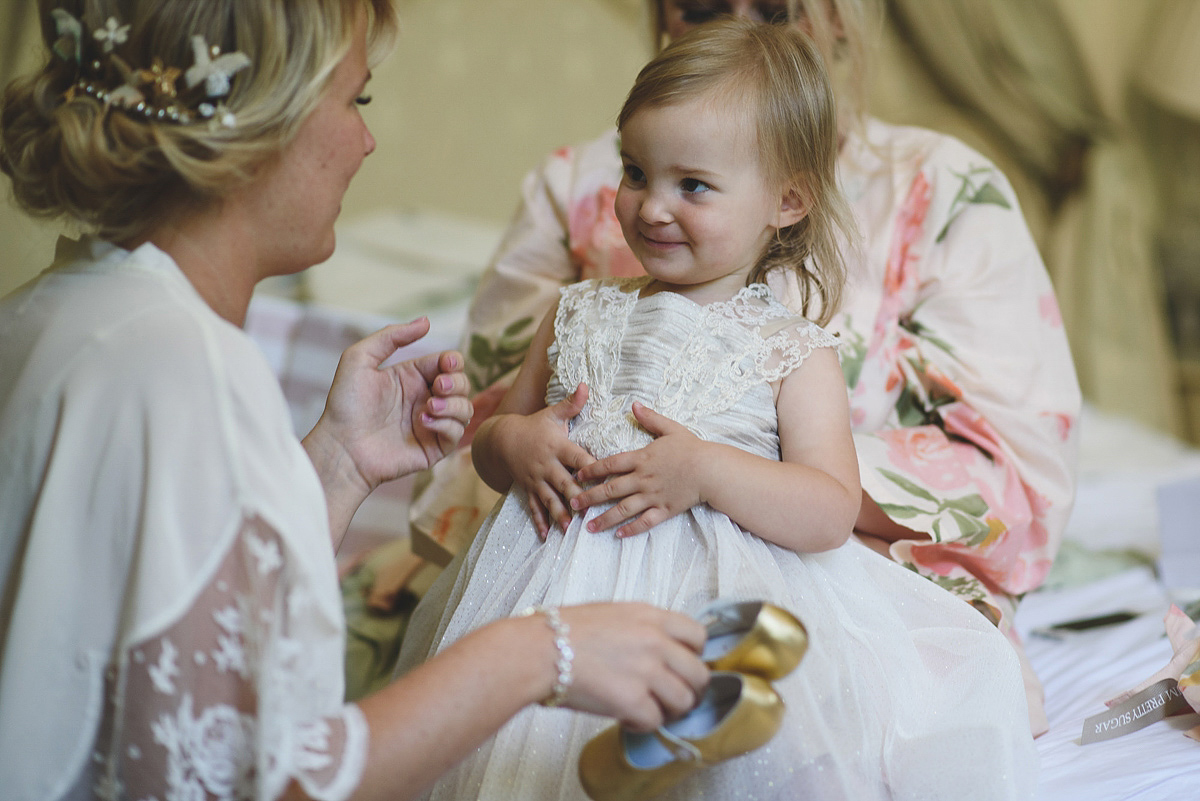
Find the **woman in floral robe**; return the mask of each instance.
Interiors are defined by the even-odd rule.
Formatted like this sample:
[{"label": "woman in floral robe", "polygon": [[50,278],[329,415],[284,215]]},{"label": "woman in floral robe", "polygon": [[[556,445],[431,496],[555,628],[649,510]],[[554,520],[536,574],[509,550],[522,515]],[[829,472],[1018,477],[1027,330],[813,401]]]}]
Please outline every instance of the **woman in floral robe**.
[{"label": "woman in floral robe", "polygon": [[[864,499],[856,530],[864,541],[969,602],[1007,633],[1021,653],[1011,622],[1019,597],[1042,584],[1054,558],[1072,503],[1080,393],[1053,289],[1008,181],[989,161],[951,136],[862,117],[846,126],[839,164],[840,182],[857,217],[863,243],[849,249],[849,279],[842,306],[828,328],[843,338],[842,363],[850,396]],[[642,270],[624,241],[612,208],[621,170],[615,131],[592,142],[556,151],[524,180],[522,203],[476,293],[465,343],[478,423],[494,410],[524,356],[534,329],[564,284],[587,278],[640,274]],[[414,530],[450,546],[468,539],[495,499],[471,474],[469,452],[439,464],[431,484],[414,504]],[[1045,731],[1040,686],[1025,663],[1034,733]],[[662,0],[660,25],[671,33],[671,14],[683,0]],[[780,281],[772,287],[784,301],[798,308],[796,288]],[[861,11],[858,0],[837,0],[839,14]]]}]

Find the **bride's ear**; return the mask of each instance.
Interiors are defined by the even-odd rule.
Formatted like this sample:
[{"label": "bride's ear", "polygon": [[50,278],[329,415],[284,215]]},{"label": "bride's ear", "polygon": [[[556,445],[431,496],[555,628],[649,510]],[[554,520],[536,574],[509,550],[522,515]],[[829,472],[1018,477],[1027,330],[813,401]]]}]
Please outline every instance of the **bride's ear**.
[{"label": "bride's ear", "polygon": [[786,228],[802,220],[808,215],[811,205],[808,195],[800,187],[793,185],[784,189],[781,200],[779,213],[776,222],[776,227],[780,229]]}]

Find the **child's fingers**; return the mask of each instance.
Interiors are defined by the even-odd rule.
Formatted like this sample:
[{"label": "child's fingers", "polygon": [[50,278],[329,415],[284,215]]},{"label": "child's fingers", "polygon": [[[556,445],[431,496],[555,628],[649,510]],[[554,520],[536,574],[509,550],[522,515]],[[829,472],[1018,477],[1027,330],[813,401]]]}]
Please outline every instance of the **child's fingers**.
[{"label": "child's fingers", "polygon": [[578,508],[574,506],[573,499],[579,495],[585,490],[577,483],[571,473],[565,469],[558,473],[551,483],[566,506],[569,506],[571,509]]},{"label": "child's fingers", "polygon": [[587,483],[604,480],[612,476],[631,472],[635,466],[634,460],[631,454],[636,452],[626,452],[605,458],[601,460],[594,460],[578,469],[576,479],[582,483]]},{"label": "child's fingers", "polygon": [[557,455],[559,460],[567,469],[578,471],[591,465],[597,461],[586,449],[573,442],[566,440],[564,446]]},{"label": "child's fingers", "polygon": [[667,417],[662,415],[639,402],[633,402],[632,407],[632,412],[638,423],[650,433],[656,437],[682,430],[687,430],[685,426]]},{"label": "child's fingers", "polygon": [[586,404],[588,396],[588,389],[586,385],[581,383],[576,389],[572,395],[567,397],[547,408],[554,417],[565,423],[578,415]]},{"label": "child's fingers", "polygon": [[639,535],[644,533],[665,520],[670,516],[664,509],[655,506],[648,509],[634,520],[618,529],[615,535],[619,538],[625,538]]},{"label": "child's fingers", "polygon": [[528,492],[528,503],[530,514],[539,538],[542,542],[546,541],[549,530],[548,518],[542,504],[538,498],[533,492]]},{"label": "child's fingers", "polygon": [[639,481],[632,474],[621,474],[609,478],[582,491],[569,500],[574,510],[580,510],[606,503],[615,502],[634,494],[641,489]]},{"label": "child's fingers", "polygon": [[545,511],[547,524],[551,521],[558,525],[565,531],[569,525],[571,516],[558,492],[549,483],[544,483],[537,489],[537,497]]},{"label": "child's fingers", "polygon": [[651,504],[642,495],[632,494],[624,498],[618,503],[595,518],[587,524],[587,531],[592,532],[604,531],[615,527],[635,517],[650,508]]}]

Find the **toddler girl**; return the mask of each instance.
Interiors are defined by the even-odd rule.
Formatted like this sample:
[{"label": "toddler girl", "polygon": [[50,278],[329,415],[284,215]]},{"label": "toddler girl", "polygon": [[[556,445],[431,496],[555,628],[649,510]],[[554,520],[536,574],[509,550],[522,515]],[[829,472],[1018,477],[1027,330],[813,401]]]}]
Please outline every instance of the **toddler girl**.
[{"label": "toddler girl", "polygon": [[[850,538],[861,495],[837,340],[818,326],[836,310],[844,275],[838,247],[854,239],[835,180],[836,112],[821,62],[805,36],[791,27],[730,22],[702,27],[675,42],[643,69],[619,117],[624,173],[615,203],[624,236],[648,274],[640,278],[585,282],[567,287],[544,321],[499,414],[482,425],[472,446],[477,470],[503,497],[466,554],[435,583],[414,617],[401,658],[402,667],[436,652],[483,623],[535,606],[633,598],[693,613],[714,600],[766,600],[801,617],[812,643],[801,666],[774,684],[788,707],[781,729],[767,746],[698,771],[663,797],[686,799],[1020,798],[1032,792],[1034,755],[1018,661],[1001,633],[968,605]],[[435,788],[433,798],[584,798],[575,769],[579,752],[607,721],[537,708],[522,714]],[[768,285],[788,280],[816,322],[789,313]]]}]

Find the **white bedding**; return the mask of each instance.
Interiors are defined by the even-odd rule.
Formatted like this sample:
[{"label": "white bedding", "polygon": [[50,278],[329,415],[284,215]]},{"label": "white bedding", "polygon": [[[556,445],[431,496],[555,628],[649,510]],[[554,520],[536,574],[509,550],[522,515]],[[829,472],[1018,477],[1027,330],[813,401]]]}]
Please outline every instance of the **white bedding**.
[{"label": "white bedding", "polygon": [[[1174,654],[1165,636],[1163,618],[1170,604],[1195,601],[1200,575],[1191,576],[1191,585],[1164,586],[1151,566],[1139,566],[1064,588],[1045,588],[1024,598],[1015,621],[1025,640],[1031,662],[1044,683],[1050,730],[1036,742],[1043,761],[1039,798],[1048,801],[1156,801],[1200,799],[1200,744],[1181,733],[1200,723],[1200,716],[1188,715],[1167,719],[1117,739],[1079,745],[1084,719],[1105,710],[1104,701],[1134,687],[1165,666]],[[1152,564],[1177,557],[1174,542],[1163,552],[1157,494],[1159,486],[1200,476],[1200,451],[1137,424],[1086,408],[1081,423],[1080,479],[1075,508],[1066,531],[1066,547],[1078,556],[1083,548],[1099,552],[1091,562],[1101,570],[1105,553],[1141,553]],[[1046,631],[1053,624],[1116,612],[1137,614],[1130,622],[1082,631]],[[1196,494],[1191,525],[1193,543],[1200,538],[1200,493]]]},{"label": "white bedding", "polygon": [[[1158,801],[1200,798],[1200,744],[1181,733],[1200,722],[1197,716],[1167,719],[1125,737],[1079,746],[1084,718],[1105,710],[1104,701],[1138,684],[1168,663],[1172,654],[1161,621],[1171,601],[1192,602],[1200,590],[1200,574],[1168,590],[1148,565],[1129,567],[1131,553],[1152,566],[1162,551],[1156,490],[1166,483],[1200,475],[1200,451],[1136,424],[1086,409],[1081,424],[1080,480],[1076,506],[1065,534],[1073,568],[1051,574],[1056,587],[1032,593],[1023,601],[1016,619],[1034,666],[1044,683],[1050,730],[1036,742],[1043,761],[1039,797],[1044,801]],[[298,433],[306,432],[318,414],[341,349],[386,321],[428,314],[434,323],[430,338],[407,353],[456,347],[476,278],[501,233],[498,227],[425,214],[401,213],[375,217],[340,228],[338,255],[306,278],[302,295],[315,302],[304,304],[263,294],[252,303],[246,329],[260,342],[282,379]],[[406,507],[411,484],[402,480],[377,492],[357,514],[342,557],[383,541],[408,536]],[[1116,611],[1136,614],[1129,622],[1078,632],[1045,632],[1050,625]],[[1193,548],[1200,539],[1200,496],[1197,492],[1195,513],[1183,536]]]},{"label": "white bedding", "polygon": [[[1200,798],[1200,743],[1184,736],[1182,732],[1200,723],[1200,715],[1173,717],[1117,739],[1079,745],[1084,719],[1105,710],[1105,701],[1135,686],[1167,664],[1173,654],[1164,634],[1162,619],[1169,601],[1151,571],[1142,567],[1069,590],[1035,592],[1025,599],[1017,615],[1017,624],[1023,631],[1030,659],[1045,686],[1050,731],[1036,741],[1042,761],[1038,797],[1044,801],[1159,801]],[[1081,632],[1062,632],[1052,637],[1031,630],[1059,621],[1087,617],[1119,608],[1148,611],[1127,623]]]}]

